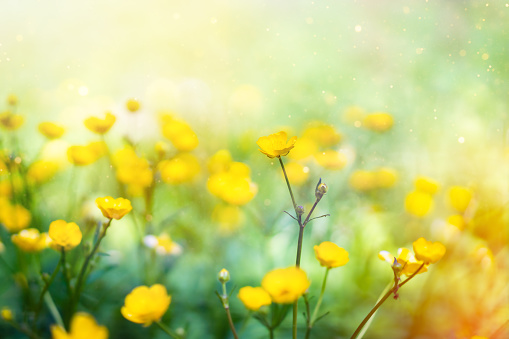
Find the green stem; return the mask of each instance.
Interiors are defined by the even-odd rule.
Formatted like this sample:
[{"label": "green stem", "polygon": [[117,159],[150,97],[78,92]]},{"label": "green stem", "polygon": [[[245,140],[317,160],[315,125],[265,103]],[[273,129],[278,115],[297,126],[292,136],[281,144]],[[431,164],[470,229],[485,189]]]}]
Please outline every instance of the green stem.
[{"label": "green stem", "polygon": [[44,297],[44,300],[48,308],[56,323],[63,328],[65,328],[64,325],[62,318],[51,296],[49,292],[47,292]]},{"label": "green stem", "polygon": [[368,321],[372,316],[378,309],[388,298],[396,289],[396,288],[400,288],[410,280],[424,267],[425,263],[423,263],[413,274],[404,281],[398,285],[395,286],[388,291],[372,309],[357,328],[353,335],[352,335],[350,339],[355,339],[359,334],[362,329]]},{"label": "green stem", "polygon": [[162,325],[161,321],[158,321],[154,323],[157,325],[166,333],[171,337],[176,339],[180,339],[180,336],[179,336],[163,324]]},{"label": "green stem", "polygon": [[329,266],[326,270],[322,285],[321,292],[317,303],[314,310],[312,317],[311,316],[310,327],[312,327],[313,326],[318,314],[318,312],[322,302],[324,293],[325,291],[326,283],[328,275],[330,269]]},{"label": "green stem", "polygon": [[45,284],[42,291],[41,292],[38,303],[36,309],[35,317],[34,318],[34,322],[36,322],[39,316],[42,306],[45,293],[48,291],[49,287],[52,283],[56,276],[59,270],[61,265],[62,265],[63,257],[61,257],[58,263],[49,280],[45,281]]},{"label": "green stem", "polygon": [[237,334],[232,320],[230,310],[228,305],[225,309],[227,316],[230,328],[235,339],[238,339],[238,335]]},{"label": "green stem", "polygon": [[62,246],[61,250],[62,262],[62,267],[64,279],[70,298],[72,298],[72,290],[70,284],[69,278],[67,270],[66,260],[65,253],[66,253],[64,248]]},{"label": "green stem", "polygon": [[[287,174],[282,160],[280,156],[278,156],[279,161],[285,178],[290,195],[292,200],[293,206],[295,210],[297,209],[297,205],[291,188]],[[300,222],[299,223],[300,225]]]}]

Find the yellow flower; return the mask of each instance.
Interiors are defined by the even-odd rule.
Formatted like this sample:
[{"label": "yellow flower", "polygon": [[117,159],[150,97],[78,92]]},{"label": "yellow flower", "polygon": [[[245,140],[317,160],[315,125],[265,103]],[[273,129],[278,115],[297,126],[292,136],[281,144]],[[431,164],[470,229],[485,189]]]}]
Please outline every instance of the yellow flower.
[{"label": "yellow flower", "polygon": [[462,215],[456,214],[455,215],[451,215],[447,218],[447,222],[451,225],[455,226],[456,227],[460,230],[462,230],[465,228],[466,224],[464,219]]},{"label": "yellow flower", "polygon": [[289,155],[290,159],[299,160],[304,159],[317,153],[318,151],[318,146],[317,142],[309,137],[302,137],[297,140],[294,148]]},{"label": "yellow flower", "polygon": [[96,198],[96,203],[103,215],[106,218],[119,220],[128,213],[132,210],[131,202],[127,199],[125,199],[120,197],[116,199],[109,196],[104,197]]},{"label": "yellow flower", "polygon": [[452,207],[457,211],[461,213],[465,212],[469,205],[471,201],[473,196],[473,192],[469,188],[460,186],[454,186],[449,189],[448,193],[449,201]]},{"label": "yellow flower", "polygon": [[0,312],[1,318],[4,320],[9,322],[13,320],[14,318],[13,313],[11,309],[7,307],[3,307]]},{"label": "yellow flower", "polygon": [[331,268],[342,266],[348,263],[349,260],[348,253],[346,250],[333,243],[328,241],[324,241],[319,245],[315,245],[314,248],[316,258],[320,263],[320,265],[324,267]]},{"label": "yellow flower", "polygon": [[199,142],[197,137],[192,129],[186,122],[175,119],[170,116],[163,117],[164,123],[162,132],[165,137],[170,140],[177,150],[184,152],[188,152],[194,149],[198,146]]},{"label": "yellow flower", "polygon": [[424,217],[430,212],[433,207],[433,199],[431,195],[420,191],[414,191],[409,193],[406,197],[405,202],[405,208],[407,212],[415,216],[420,217]]},{"label": "yellow flower", "polygon": [[85,146],[70,146],[67,151],[68,160],[73,164],[79,166],[85,166],[91,164],[96,161],[105,154],[105,145],[101,142],[95,142],[89,144]]},{"label": "yellow flower", "polygon": [[210,176],[207,182],[207,188],[212,194],[222,199],[229,204],[238,205],[244,205],[253,199],[257,192],[257,185],[250,180],[250,170],[248,166],[239,162],[234,162],[230,164],[228,171],[216,173]]},{"label": "yellow flower", "polygon": [[441,259],[444,255],[446,251],[445,247],[442,243],[438,242],[434,242],[428,241],[425,238],[421,237],[413,243],[413,246],[416,258],[426,263],[426,264],[435,263]]},{"label": "yellow flower", "polygon": [[126,102],[126,107],[129,111],[133,113],[137,112],[140,108],[140,103],[136,99],[132,98]]},{"label": "yellow flower", "polygon": [[198,159],[193,154],[187,153],[180,153],[171,159],[160,162],[159,167],[161,175],[161,179],[165,182],[171,184],[180,184],[185,183],[192,182],[197,175],[199,174],[200,170],[200,165]]},{"label": "yellow flower", "polygon": [[64,134],[65,130],[61,125],[56,124],[52,122],[43,122],[38,125],[38,129],[40,133],[49,139],[57,139],[61,137]]},{"label": "yellow flower", "polygon": [[171,239],[170,235],[166,233],[162,233],[160,236],[148,235],[144,237],[143,242],[147,247],[155,249],[156,253],[160,255],[178,255],[182,253],[182,247]]},{"label": "yellow flower", "polygon": [[11,113],[10,111],[5,111],[7,112],[0,113],[0,126],[1,126],[8,130],[16,130],[21,127],[22,123],[23,124],[24,120],[23,116],[16,114]]},{"label": "yellow flower", "polygon": [[110,112],[106,112],[105,117],[102,119],[95,117],[91,117],[87,118],[84,122],[85,126],[91,131],[97,134],[104,134],[108,132],[115,122],[116,121],[116,117],[112,114]]},{"label": "yellow flower", "polygon": [[326,151],[316,153],[314,156],[319,165],[327,169],[334,170],[339,170],[343,168],[346,164],[347,160],[346,155],[342,153],[334,150],[324,150]]},{"label": "yellow flower", "polygon": [[310,283],[305,272],[301,269],[297,267],[290,267],[283,269],[276,269],[266,274],[262,281],[262,287],[268,292],[271,297],[273,302],[278,303],[292,303],[300,298],[306,291],[309,287]]},{"label": "yellow flower", "polygon": [[295,136],[291,138],[287,142],[287,133],[281,130],[280,132],[266,136],[260,137],[257,142],[257,145],[261,148],[258,150],[269,157],[269,158],[273,158],[287,155],[294,146],[298,138]]},{"label": "yellow flower", "polygon": [[27,209],[20,205],[15,205],[5,204],[0,210],[0,221],[5,227],[9,232],[17,232],[25,228],[30,224],[31,218],[31,214]]},{"label": "yellow flower", "polygon": [[82,239],[82,233],[79,227],[76,223],[72,222],[68,223],[63,220],[56,220],[50,223],[48,234],[52,240],[51,247],[59,251],[62,247],[66,250],[70,250],[79,245]]},{"label": "yellow flower", "polygon": [[71,321],[69,334],[65,330],[65,329],[57,325],[51,326],[52,339],[87,339],[91,338],[96,339],[107,339],[109,334],[108,329],[104,326],[98,325],[94,317],[88,314],[83,312],[79,312],[74,315]]},{"label": "yellow flower", "polygon": [[30,183],[40,184],[45,182],[52,178],[58,170],[58,166],[55,162],[49,161],[39,160],[34,162],[29,166],[27,174],[27,178]]},{"label": "yellow flower", "polygon": [[132,191],[139,191],[140,194],[135,195],[141,195],[146,187],[150,187],[153,181],[153,173],[149,163],[146,159],[138,157],[134,150],[128,147],[126,147],[114,153],[113,162],[115,166],[117,179],[121,182],[129,185],[129,190],[133,193]]},{"label": "yellow flower", "polygon": [[124,305],[121,309],[122,315],[128,320],[135,323],[143,324],[145,327],[151,325],[152,322],[159,321],[167,310],[171,302],[171,296],[168,295],[165,287],[160,284],[156,284],[150,287],[146,286],[140,286],[133,289],[131,293],[126,296]]},{"label": "yellow flower", "polygon": [[26,252],[37,252],[47,248],[51,240],[47,233],[40,233],[38,229],[32,228],[22,230],[17,234],[13,234],[11,237],[12,242],[22,250]]},{"label": "yellow flower", "polygon": [[230,275],[229,271],[224,268],[218,273],[218,279],[221,284],[224,284],[230,280]]},{"label": "yellow flower", "polygon": [[213,174],[221,172],[227,172],[230,167],[233,161],[231,155],[229,151],[225,149],[217,151],[212,157],[210,157],[207,163],[207,167],[210,173]]},{"label": "yellow flower", "polygon": [[247,309],[254,311],[259,310],[263,306],[269,305],[272,303],[270,295],[261,287],[256,287],[246,286],[239,289],[238,297]]},{"label": "yellow flower", "polygon": [[220,225],[220,230],[224,233],[230,233],[236,230],[243,223],[244,219],[244,215],[242,211],[237,205],[231,205],[219,204],[214,207],[212,214],[212,220],[216,222]]},{"label": "yellow flower", "polygon": [[324,123],[320,122],[315,122],[303,132],[303,138],[308,138],[313,140],[317,143],[322,147],[331,147],[337,145],[341,141],[342,137],[334,128],[332,125],[328,125]]},{"label": "yellow flower", "polygon": [[16,95],[12,94],[10,94],[9,96],[8,94],[7,100],[7,104],[11,106],[16,106],[18,103],[18,97]]},{"label": "yellow flower", "polygon": [[376,170],[374,173],[376,185],[379,188],[389,188],[394,186],[397,181],[397,172],[391,168],[387,168],[383,167]]},{"label": "yellow flower", "polygon": [[[407,276],[411,276],[419,269],[418,275],[427,271],[426,265],[422,266],[423,262],[416,260],[414,255],[408,249],[404,248],[398,248],[398,255],[396,258],[397,263],[402,267],[400,274],[403,274]],[[387,262],[392,266],[394,263],[395,256],[394,258],[388,251],[380,251],[378,255],[379,259],[383,260]]]},{"label": "yellow flower", "polygon": [[[309,168],[305,167],[298,163],[294,162],[291,162],[284,166],[290,183],[299,186],[304,184],[308,178],[309,174]],[[283,175],[283,173],[280,174]]]},{"label": "yellow flower", "polygon": [[394,123],[394,119],[391,115],[387,113],[378,112],[376,113],[368,114],[364,117],[362,125],[367,129],[378,132],[383,132],[387,131],[391,129]]},{"label": "yellow flower", "polygon": [[435,194],[438,191],[439,187],[439,183],[434,180],[430,178],[421,176],[421,177],[416,178],[414,182],[415,188],[419,191],[431,195]]},{"label": "yellow flower", "polygon": [[363,192],[371,190],[376,188],[376,178],[373,172],[365,170],[355,170],[351,175],[349,179],[349,185],[356,190]]}]

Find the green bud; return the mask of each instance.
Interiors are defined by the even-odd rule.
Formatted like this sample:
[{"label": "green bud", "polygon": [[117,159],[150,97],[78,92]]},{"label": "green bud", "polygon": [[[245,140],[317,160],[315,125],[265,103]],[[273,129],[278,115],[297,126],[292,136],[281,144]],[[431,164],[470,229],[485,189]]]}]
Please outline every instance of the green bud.
[{"label": "green bud", "polygon": [[221,284],[223,284],[229,281],[230,280],[230,276],[229,272],[225,269],[224,268],[219,272],[218,277],[218,279]]}]

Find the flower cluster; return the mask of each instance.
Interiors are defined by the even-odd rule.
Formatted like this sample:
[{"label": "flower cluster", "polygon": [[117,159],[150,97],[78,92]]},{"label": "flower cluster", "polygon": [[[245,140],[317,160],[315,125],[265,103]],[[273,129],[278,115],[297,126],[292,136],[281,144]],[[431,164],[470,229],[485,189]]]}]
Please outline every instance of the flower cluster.
[{"label": "flower cluster", "polygon": [[438,191],[439,187],[438,183],[430,178],[424,177],[418,177],[414,182],[415,190],[407,194],[405,201],[405,208],[407,212],[415,216],[419,217],[423,217],[430,213],[434,206],[433,195]]}]

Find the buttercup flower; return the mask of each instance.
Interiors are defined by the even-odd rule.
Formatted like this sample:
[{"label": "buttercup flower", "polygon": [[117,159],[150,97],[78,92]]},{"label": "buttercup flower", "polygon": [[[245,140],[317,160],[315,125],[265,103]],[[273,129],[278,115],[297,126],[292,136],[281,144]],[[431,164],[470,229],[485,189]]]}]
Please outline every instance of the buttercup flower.
[{"label": "buttercup flower", "polygon": [[82,233],[79,227],[76,223],[72,222],[68,223],[63,220],[54,220],[50,225],[48,233],[50,238],[54,241],[49,245],[58,250],[63,248],[67,251],[79,245],[82,239]]},{"label": "buttercup flower", "polygon": [[332,170],[340,170],[346,165],[347,161],[345,154],[334,150],[329,149],[322,152],[317,152],[314,156],[319,165],[327,169]]},{"label": "buttercup flower", "polygon": [[[309,175],[309,168],[302,165],[296,162],[291,162],[287,164],[286,164],[285,168],[288,176],[289,181],[293,184],[299,186],[305,183]],[[283,175],[283,173],[280,174]]]},{"label": "buttercup flower", "polygon": [[227,234],[232,232],[239,228],[245,219],[244,214],[239,206],[227,204],[220,203],[215,206],[212,215],[212,220],[218,223],[220,227],[220,231]]},{"label": "buttercup flower", "polygon": [[162,132],[165,137],[170,140],[177,149],[182,152],[188,152],[192,150],[197,147],[199,143],[198,139],[196,135],[192,129],[186,122],[178,120],[171,116],[167,115],[163,117],[163,128]]},{"label": "buttercup flower", "polygon": [[106,218],[119,220],[128,213],[132,210],[131,202],[128,199],[120,198],[115,199],[109,196],[104,197],[96,198],[96,203],[103,215]]},{"label": "buttercup flower", "polygon": [[0,312],[0,315],[3,320],[8,321],[12,321],[14,318],[13,313],[11,309],[7,307],[3,307]]},{"label": "buttercup flower", "polygon": [[193,154],[187,153],[181,153],[169,160],[165,160],[160,162],[159,167],[161,175],[161,179],[167,183],[172,184],[179,184],[191,182],[199,173],[200,169],[200,165],[197,158]]},{"label": "buttercup flower", "polygon": [[407,212],[415,216],[419,217],[423,217],[427,215],[432,209],[434,204],[432,196],[430,194],[419,191],[414,191],[409,193],[406,197],[405,202],[405,208]]},{"label": "buttercup flower", "polygon": [[331,268],[337,267],[345,265],[349,261],[348,252],[344,249],[333,243],[329,241],[325,241],[319,245],[315,245],[314,248],[316,258],[320,263],[320,265],[324,267]]},{"label": "buttercup flower", "polygon": [[472,190],[466,187],[458,186],[454,186],[449,189],[448,193],[449,201],[452,207],[457,211],[461,213],[465,212],[469,205],[472,199],[473,195]]},{"label": "buttercup flower", "polygon": [[396,258],[391,254],[387,251],[380,251],[378,255],[379,259],[383,260],[387,262],[392,266],[394,265],[394,258],[401,267],[400,275],[401,273],[407,276],[411,276],[419,269],[418,275],[427,271],[427,266],[420,267],[422,266],[422,261],[417,261],[412,253],[408,249],[404,248],[398,248],[398,255]]},{"label": "buttercup flower", "polygon": [[116,120],[116,117],[112,114],[110,112],[106,112],[105,117],[102,119],[95,117],[91,117],[87,118],[84,122],[85,126],[91,131],[97,134],[104,134],[108,132],[111,127],[112,127]]},{"label": "buttercup flower", "polygon": [[150,287],[146,286],[140,286],[133,289],[131,293],[126,296],[124,305],[121,309],[122,315],[128,320],[135,323],[143,324],[145,327],[151,325],[152,322],[159,321],[167,310],[171,302],[171,296],[168,295],[165,287],[160,284],[156,284]]},{"label": "buttercup flower", "polygon": [[447,219],[447,221],[449,224],[454,226],[458,228],[459,230],[463,230],[465,228],[466,224],[466,223],[463,216],[458,214],[453,214],[455,215],[450,215]]},{"label": "buttercup flower", "polygon": [[104,144],[101,142],[95,142],[89,144],[85,146],[70,146],[67,151],[68,161],[75,165],[81,166],[85,166],[91,164],[96,161],[105,154]]},{"label": "buttercup flower", "polygon": [[438,190],[439,186],[438,182],[430,178],[421,176],[415,179],[414,184],[415,188],[419,191],[431,195],[435,194]]},{"label": "buttercup flower", "polygon": [[270,295],[261,287],[256,287],[246,286],[239,289],[238,297],[247,309],[254,311],[259,310],[263,306],[269,305],[272,303]]},{"label": "buttercup flower", "polygon": [[71,321],[69,334],[65,330],[65,329],[57,325],[51,326],[52,339],[91,339],[89,338],[98,339],[107,339],[109,334],[108,329],[104,326],[98,325],[96,321],[92,316],[88,314],[83,312],[79,312],[74,315]]},{"label": "buttercup flower", "polygon": [[425,238],[421,237],[413,243],[413,246],[416,258],[426,263],[426,264],[435,263],[441,259],[444,255],[446,251],[445,247],[442,243],[438,242],[434,242],[428,241]]},{"label": "buttercup flower", "polygon": [[14,244],[22,250],[26,252],[37,252],[47,248],[51,240],[47,233],[40,233],[38,229],[32,228],[22,230],[17,234],[12,235],[11,239]]},{"label": "buttercup flower", "polygon": [[376,178],[374,174],[370,171],[364,170],[355,170],[351,175],[349,179],[349,185],[356,190],[364,192],[376,188]]},{"label": "buttercup flower", "polygon": [[9,232],[17,232],[27,227],[30,223],[31,219],[31,215],[29,211],[21,205],[10,205],[9,203],[5,203],[0,210],[0,221],[5,227]]},{"label": "buttercup flower", "polygon": [[378,188],[389,188],[395,185],[398,176],[396,171],[390,168],[383,167],[378,169],[377,169],[374,173],[376,185]]},{"label": "buttercup flower", "polygon": [[303,138],[308,138],[314,140],[319,146],[324,147],[331,147],[337,145],[341,141],[342,137],[335,129],[332,125],[329,125],[322,122],[312,122],[310,127],[306,128],[306,129],[303,133]]},{"label": "buttercup flower", "polygon": [[18,103],[18,97],[14,94],[9,94],[7,98],[7,104],[11,106],[16,106]]},{"label": "buttercup flower", "polygon": [[266,155],[270,158],[273,158],[287,155],[294,146],[298,138],[295,136],[291,138],[287,142],[287,133],[281,130],[280,132],[266,136],[260,137],[257,142],[257,144],[260,148],[259,151]]},{"label": "buttercup flower", "polygon": [[273,302],[278,303],[286,303],[284,304],[292,303],[302,296],[310,286],[310,282],[307,277],[306,273],[301,269],[297,267],[290,267],[283,269],[276,269],[266,274],[262,281],[262,287],[268,292],[271,297]]},{"label": "buttercup flower", "polygon": [[227,171],[216,173],[210,176],[207,182],[207,188],[212,194],[222,199],[226,202],[233,205],[244,205],[253,199],[257,192],[257,185],[251,181],[250,174],[250,170],[248,166],[239,162],[232,162]]},{"label": "buttercup flower", "polygon": [[160,236],[150,235],[145,236],[143,241],[147,247],[155,249],[156,253],[160,255],[178,255],[182,253],[182,248],[179,244],[175,243],[167,233],[162,233]]},{"label": "buttercup flower", "polygon": [[51,161],[39,160],[32,163],[28,169],[27,176],[28,181],[32,183],[39,184],[43,183],[47,181],[53,177],[58,170],[58,164]]},{"label": "buttercup flower", "polygon": [[64,134],[65,130],[62,126],[52,122],[43,122],[38,125],[38,129],[40,133],[49,139],[57,139],[61,137]]},{"label": "buttercup flower", "polygon": [[134,113],[138,111],[140,107],[140,103],[136,99],[132,98],[126,102],[126,107],[130,112]]},{"label": "buttercup flower", "polygon": [[230,275],[229,271],[224,268],[218,273],[218,279],[221,284],[223,284],[229,281],[230,279]]},{"label": "buttercup flower", "polygon": [[18,114],[14,114],[9,111],[5,111],[7,112],[0,113],[0,126],[8,130],[16,130],[21,127],[21,126],[24,122],[24,117]]},{"label": "buttercup flower", "polygon": [[387,131],[391,129],[394,123],[394,119],[390,114],[381,112],[376,113],[368,114],[363,118],[362,126],[370,130],[378,132],[383,132]]}]

